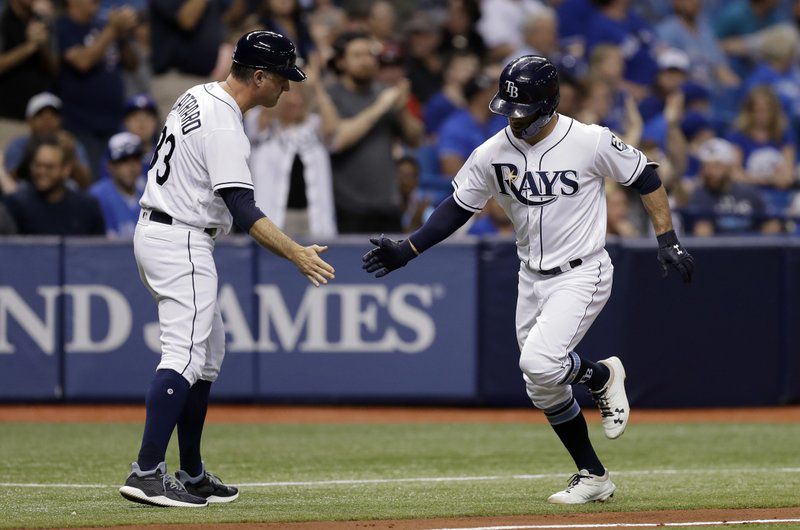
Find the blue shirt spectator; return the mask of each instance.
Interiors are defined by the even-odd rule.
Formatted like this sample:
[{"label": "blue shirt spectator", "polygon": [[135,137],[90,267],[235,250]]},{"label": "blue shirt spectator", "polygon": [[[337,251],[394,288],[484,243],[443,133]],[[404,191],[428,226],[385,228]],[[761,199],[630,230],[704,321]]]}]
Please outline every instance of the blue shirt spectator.
[{"label": "blue shirt spectator", "polygon": [[58,91],[64,103],[63,114],[65,128],[74,133],[87,149],[94,174],[98,175],[100,159],[109,137],[119,129],[124,99],[124,85],[121,60],[125,59],[127,66],[134,66],[136,59],[127,40],[137,23],[135,11],[128,7],[110,13],[109,23],[102,27],[95,18],[99,4],[77,0],[68,0],[66,14],[56,21],[56,32],[62,65],[57,82]]},{"label": "blue shirt spectator", "polygon": [[481,122],[468,110],[459,110],[452,114],[443,124],[439,134],[438,151],[440,159],[444,156],[454,154],[466,160],[470,155],[472,151],[489,138],[504,128],[507,124],[506,118],[493,114],[487,117],[486,121]]},{"label": "blue shirt spectator", "polygon": [[674,2],[676,14],[669,17],[655,27],[659,39],[669,47],[679,49],[686,53],[689,59],[689,78],[708,87],[717,86],[721,83],[734,85],[737,80],[727,66],[727,59],[718,42],[710,22],[702,13],[702,2]]},{"label": "blue shirt spectator", "polygon": [[[746,37],[787,19],[775,0],[763,0],[757,2],[753,0],[731,0],[726,2],[712,19],[714,30],[724,48],[725,40],[737,37]],[[751,55],[750,51],[744,51],[731,58],[731,67],[742,78],[746,77],[752,67]]]},{"label": "blue shirt spectator", "polygon": [[141,169],[141,161],[143,153],[143,145],[138,136],[128,132],[123,132],[115,135],[109,140],[108,157],[108,170],[111,178],[99,182],[92,186],[90,192],[98,201],[102,210],[106,228],[106,234],[111,237],[132,239],[140,211],[139,200],[144,190],[145,179]]},{"label": "blue shirt spectator", "polygon": [[441,90],[435,93],[425,104],[423,108],[423,119],[425,124],[426,132],[430,134],[437,134],[445,120],[454,112],[466,105],[464,90],[465,84],[478,73],[480,62],[478,56],[470,52],[459,51],[454,53],[448,58],[444,68],[444,85]]},{"label": "blue shirt spectator", "polygon": [[657,71],[657,67],[653,52],[655,41],[655,34],[647,23],[640,17],[629,9],[624,18],[620,19],[608,17],[608,9],[604,8],[595,15],[590,23],[587,38],[587,47],[590,49],[599,44],[608,43],[617,45],[621,48],[625,61],[625,78],[629,81],[641,85],[649,86],[653,83]]},{"label": "blue shirt spectator", "polygon": [[597,11],[594,3],[590,0],[564,0],[557,8],[559,23],[559,34],[562,39],[572,40],[573,39],[585,39],[591,22]]},{"label": "blue shirt spectator", "polygon": [[187,0],[150,0],[152,64],[154,74],[164,73],[173,68],[184,73],[199,76],[208,76],[216,64],[220,47],[224,36],[224,24],[222,20],[224,5],[221,0],[208,0],[200,16],[192,20],[179,17],[179,12]]}]

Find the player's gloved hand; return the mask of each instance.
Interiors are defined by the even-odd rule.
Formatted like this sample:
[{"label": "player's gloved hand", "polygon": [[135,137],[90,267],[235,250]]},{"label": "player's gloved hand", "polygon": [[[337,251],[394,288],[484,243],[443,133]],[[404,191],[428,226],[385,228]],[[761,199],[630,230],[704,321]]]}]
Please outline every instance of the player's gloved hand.
[{"label": "player's gloved hand", "polygon": [[386,275],[390,272],[404,266],[417,255],[408,239],[395,241],[381,234],[379,238],[370,238],[370,242],[377,246],[362,256],[363,265],[362,267],[367,273],[371,273],[375,272],[375,277],[379,278]]},{"label": "player's gloved hand", "polygon": [[674,267],[681,275],[685,283],[691,282],[695,266],[694,259],[680,243],[673,229],[663,234],[657,236],[659,246],[658,253],[658,260],[663,272],[662,276],[667,277],[669,270],[669,266]]}]

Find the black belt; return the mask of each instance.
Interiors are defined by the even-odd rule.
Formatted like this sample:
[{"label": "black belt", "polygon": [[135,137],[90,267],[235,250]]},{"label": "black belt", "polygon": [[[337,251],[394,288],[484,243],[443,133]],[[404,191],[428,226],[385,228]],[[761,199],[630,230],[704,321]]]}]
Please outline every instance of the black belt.
[{"label": "black belt", "polygon": [[534,271],[542,275],[550,275],[555,276],[578,267],[583,263],[582,259],[578,258],[578,259],[571,260],[568,264],[570,268],[566,268],[562,266],[557,267],[545,270],[540,270]]},{"label": "black belt", "polygon": [[[151,210],[149,217],[149,220],[164,224],[171,225],[173,224],[173,218],[169,214],[156,210]],[[204,232],[210,236],[214,237],[216,233],[216,228],[205,228]]]}]

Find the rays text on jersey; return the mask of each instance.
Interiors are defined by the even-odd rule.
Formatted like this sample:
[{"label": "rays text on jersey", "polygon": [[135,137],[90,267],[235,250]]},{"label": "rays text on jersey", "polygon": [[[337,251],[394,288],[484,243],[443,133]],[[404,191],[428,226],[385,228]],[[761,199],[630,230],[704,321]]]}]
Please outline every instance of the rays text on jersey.
[{"label": "rays text on jersey", "polygon": [[550,171],[527,171],[521,176],[516,165],[508,163],[492,163],[500,193],[506,195],[513,195],[519,202],[531,206],[542,206],[550,203],[562,196],[571,196],[576,194],[579,188],[577,171],[571,169]]}]

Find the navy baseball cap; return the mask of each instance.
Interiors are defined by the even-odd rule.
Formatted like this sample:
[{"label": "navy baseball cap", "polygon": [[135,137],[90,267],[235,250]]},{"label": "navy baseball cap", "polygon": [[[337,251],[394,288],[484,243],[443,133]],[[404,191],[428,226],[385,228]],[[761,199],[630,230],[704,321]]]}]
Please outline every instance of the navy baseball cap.
[{"label": "navy baseball cap", "polygon": [[150,95],[143,93],[132,96],[127,99],[124,105],[123,115],[126,116],[135,111],[144,110],[149,112],[156,116],[158,115],[158,111],[156,102]]},{"label": "navy baseball cap", "polygon": [[142,157],[144,153],[142,142],[138,136],[129,132],[121,132],[111,137],[108,144],[108,156],[110,161],[115,162],[131,157]]},{"label": "navy baseball cap", "polygon": [[306,75],[296,64],[296,48],[290,39],[278,33],[264,30],[256,30],[243,35],[239,40],[234,48],[232,60],[236,64],[247,67],[276,73],[292,81],[300,82],[306,79]]}]

